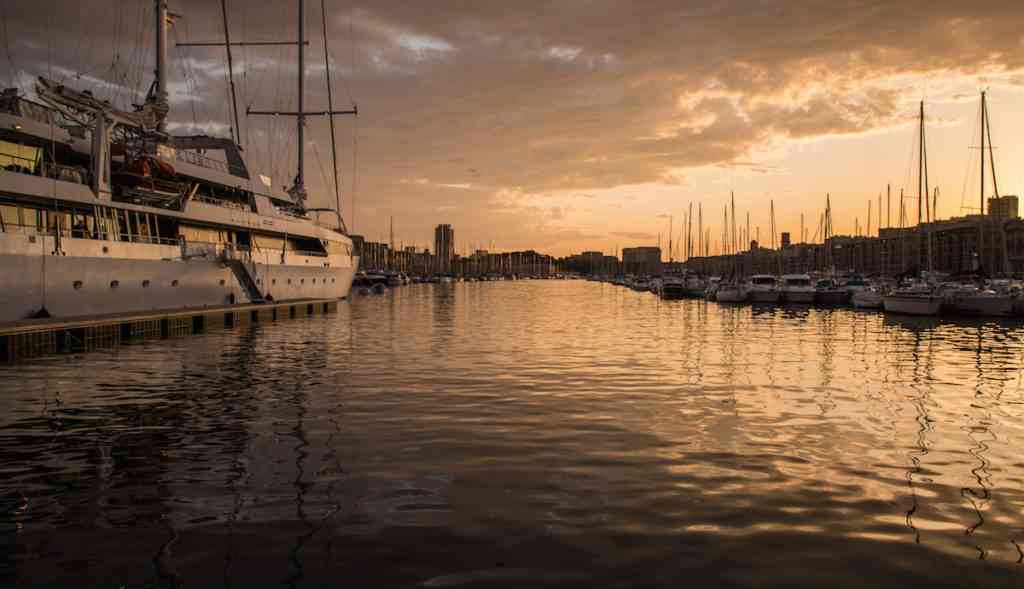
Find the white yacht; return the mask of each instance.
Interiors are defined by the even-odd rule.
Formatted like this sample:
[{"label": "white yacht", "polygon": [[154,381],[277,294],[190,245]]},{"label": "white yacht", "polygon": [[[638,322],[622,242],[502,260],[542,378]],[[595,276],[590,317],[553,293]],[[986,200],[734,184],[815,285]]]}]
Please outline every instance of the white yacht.
[{"label": "white yacht", "polygon": [[775,276],[766,274],[758,274],[750,277],[746,286],[748,300],[753,303],[779,303],[780,293],[778,286],[778,281]]},{"label": "white yacht", "polygon": [[741,303],[747,300],[748,291],[744,283],[738,280],[730,280],[719,283],[716,293],[716,302],[721,303]]},{"label": "white yacht", "polygon": [[980,288],[974,285],[964,284],[948,286],[942,289],[944,306],[951,312],[964,315],[1006,317],[1013,315],[1014,299],[1011,295],[997,292],[989,288]]},{"label": "white yacht", "polygon": [[816,290],[809,275],[805,273],[803,274],[789,274],[781,276],[781,285],[780,290],[782,302],[790,304],[814,304],[816,296]]},{"label": "white yacht", "polygon": [[[248,168],[239,147],[233,140],[203,136],[177,136],[167,133],[167,1],[156,0],[156,79],[144,104],[131,111],[121,110],[87,90],[78,91],[41,77],[34,88],[39,102],[28,100],[16,89],[5,89],[0,96],[0,321],[76,316],[314,298],[346,298],[358,261],[337,210],[328,213],[337,222],[322,225],[315,215],[328,210],[307,208],[300,146],[299,171],[289,190]],[[301,147],[304,118],[299,77],[298,128]]]},{"label": "white yacht", "polygon": [[686,295],[685,280],[684,276],[676,274],[668,274],[662,277],[661,283],[659,289],[659,296],[663,299],[678,299],[685,298]]},{"label": "white yacht", "polygon": [[931,285],[921,282],[916,282],[907,286],[895,289],[883,297],[884,310],[889,313],[916,315],[937,315],[941,309],[943,301],[943,297],[937,294]]},{"label": "white yacht", "polygon": [[854,308],[865,309],[879,309],[883,307],[883,294],[880,288],[872,285],[855,289],[850,297],[851,303]]}]

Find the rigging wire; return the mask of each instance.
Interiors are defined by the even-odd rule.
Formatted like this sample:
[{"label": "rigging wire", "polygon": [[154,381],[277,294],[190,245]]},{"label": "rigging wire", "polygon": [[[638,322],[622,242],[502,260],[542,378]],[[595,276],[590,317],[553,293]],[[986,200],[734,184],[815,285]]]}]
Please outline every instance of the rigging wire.
[{"label": "rigging wire", "polygon": [[350,199],[352,206],[351,222],[352,226],[351,230],[355,231],[357,184],[357,170],[358,152],[359,118],[355,117],[353,121],[352,142],[352,187],[350,193]]},{"label": "rigging wire", "polygon": [[0,29],[2,29],[4,40],[4,48],[7,59],[11,67],[11,87],[17,87],[17,81],[21,76],[21,71],[14,60],[10,48],[10,39],[7,26],[8,20],[6,12],[6,4],[0,1]]},{"label": "rigging wire", "polygon": [[[192,117],[193,128],[198,128],[198,121],[196,109],[197,97],[197,86],[195,77],[191,67],[191,60],[187,57],[183,57],[180,61],[184,76],[186,89],[189,95],[189,100]],[[176,45],[179,41],[176,26],[172,32]],[[184,24],[186,38],[191,38],[187,23]]]},{"label": "rigging wire", "polygon": [[[336,201],[336,205],[335,210],[340,226],[344,225],[342,218],[340,189],[338,172],[336,137],[334,115],[329,113],[329,129],[330,133],[333,177]],[[325,66],[325,71],[328,101],[328,111],[333,111],[333,102],[332,81],[330,69],[330,57],[327,32],[327,17],[325,0],[321,0],[323,35]]]},{"label": "rigging wire", "polygon": [[[967,162],[962,189],[960,208],[961,214],[968,213],[977,210],[975,207],[964,204],[968,202],[974,203],[974,197],[967,198],[969,181],[975,178],[974,174],[978,168],[977,164],[978,160],[972,155],[970,155]],[[981,106],[979,102],[971,132],[971,137],[977,137],[979,128],[981,113]]]}]

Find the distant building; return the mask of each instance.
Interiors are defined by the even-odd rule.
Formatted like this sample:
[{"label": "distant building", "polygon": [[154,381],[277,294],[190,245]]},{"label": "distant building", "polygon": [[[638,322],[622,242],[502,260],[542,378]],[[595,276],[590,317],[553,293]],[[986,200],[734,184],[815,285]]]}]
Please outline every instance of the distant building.
[{"label": "distant building", "polygon": [[791,244],[791,237],[789,232],[781,232],[781,248],[788,248]]},{"label": "distant building", "polygon": [[645,247],[623,248],[622,253],[622,257],[624,272],[628,274],[659,274],[661,271],[661,248],[657,247],[643,246]]},{"label": "distant building", "polygon": [[581,254],[581,256],[583,271],[589,274],[600,274],[603,260],[603,253],[599,251],[586,251]]},{"label": "distant building", "polygon": [[452,262],[455,256],[454,233],[451,224],[440,224],[435,229],[435,255],[437,259],[437,271],[440,273],[452,273]]},{"label": "distant building", "polygon": [[988,213],[990,217],[1004,220],[1009,219],[1014,219],[1019,217],[1018,204],[1018,197],[1013,195],[1007,195],[1000,197],[992,197],[988,199]]}]

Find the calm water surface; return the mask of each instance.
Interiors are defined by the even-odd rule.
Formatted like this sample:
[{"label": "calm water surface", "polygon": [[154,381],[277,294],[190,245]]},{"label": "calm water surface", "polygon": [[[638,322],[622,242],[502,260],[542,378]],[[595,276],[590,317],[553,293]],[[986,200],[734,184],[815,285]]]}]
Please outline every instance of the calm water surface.
[{"label": "calm water surface", "polygon": [[670,301],[595,282],[520,282],[408,286],[386,295],[352,299],[331,316],[263,324],[0,368],[0,585],[126,587],[515,586],[681,586],[701,580],[710,586],[823,585],[1024,586],[1024,325],[900,319],[847,310],[729,308],[695,301]]}]

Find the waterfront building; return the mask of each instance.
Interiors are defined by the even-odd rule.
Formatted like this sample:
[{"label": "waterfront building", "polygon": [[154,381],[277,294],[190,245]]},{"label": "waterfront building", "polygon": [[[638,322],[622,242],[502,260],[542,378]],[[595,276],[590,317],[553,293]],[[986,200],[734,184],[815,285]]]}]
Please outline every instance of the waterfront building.
[{"label": "waterfront building", "polygon": [[622,253],[622,260],[625,274],[650,275],[661,274],[661,247],[641,246],[642,247],[623,248]]},{"label": "waterfront building", "polygon": [[439,224],[435,229],[435,249],[434,253],[437,261],[437,266],[436,271],[439,273],[447,274],[452,272],[452,263],[455,257],[454,232],[451,224]]},{"label": "waterfront building", "polygon": [[[1019,216],[1018,197],[1010,195],[988,199],[988,213],[984,215],[974,214],[922,224],[922,227],[880,228],[878,236],[833,236],[824,243],[812,244],[786,244],[778,251],[759,247],[739,254],[745,273],[796,273],[831,270],[893,276],[916,273],[930,268],[935,271],[952,274],[977,273],[985,275],[1009,274],[1024,275],[1024,221]],[[691,259],[687,263],[687,268],[711,274],[722,274],[734,266],[732,256],[711,256]],[[929,264],[929,241],[931,246]]]}]

